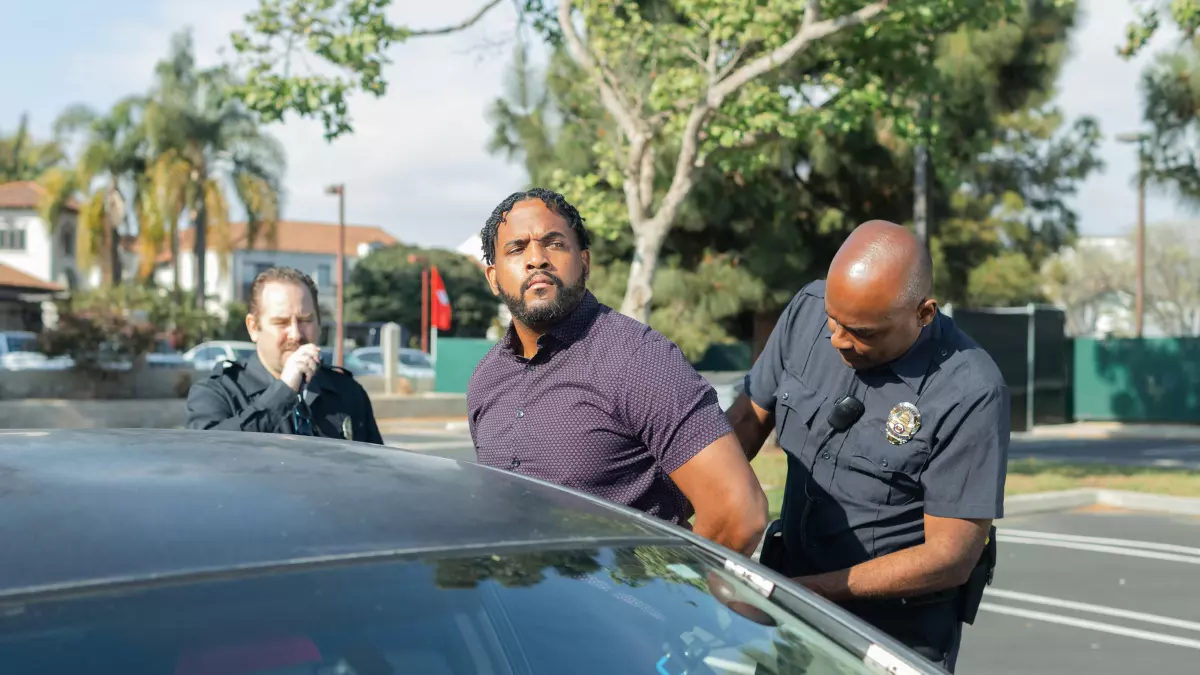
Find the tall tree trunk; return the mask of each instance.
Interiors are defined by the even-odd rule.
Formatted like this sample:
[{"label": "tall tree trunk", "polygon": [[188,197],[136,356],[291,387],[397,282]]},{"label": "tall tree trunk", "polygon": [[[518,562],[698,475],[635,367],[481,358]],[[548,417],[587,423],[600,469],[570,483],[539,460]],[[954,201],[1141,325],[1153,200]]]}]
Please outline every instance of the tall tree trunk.
[{"label": "tall tree trunk", "polygon": [[644,323],[649,324],[653,285],[658,261],[668,228],[646,223],[634,228],[635,246],[625,295],[620,309],[621,313]]},{"label": "tall tree trunk", "polygon": [[207,241],[207,207],[206,200],[207,170],[202,167],[199,172],[198,179],[199,189],[197,199],[196,217],[193,223],[195,230],[194,244],[195,304],[198,309],[204,309],[206,294],[206,263]]},{"label": "tall tree trunk", "polygon": [[106,197],[106,211],[109,269],[109,283],[114,287],[120,284],[122,280],[122,268],[120,256],[121,246],[121,224],[125,217],[123,200],[115,185],[110,187]]}]

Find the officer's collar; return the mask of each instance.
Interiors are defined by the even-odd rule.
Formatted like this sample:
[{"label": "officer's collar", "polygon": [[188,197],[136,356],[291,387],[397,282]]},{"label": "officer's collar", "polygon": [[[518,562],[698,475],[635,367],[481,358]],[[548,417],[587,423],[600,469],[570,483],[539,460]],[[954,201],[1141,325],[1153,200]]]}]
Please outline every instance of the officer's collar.
[{"label": "officer's collar", "polygon": [[[245,371],[242,381],[247,395],[252,396],[264,391],[278,379],[267,370],[256,353],[247,359]],[[325,390],[322,385],[325,381],[323,370],[319,368],[306,389],[315,394]]]},{"label": "officer's collar", "polygon": [[[938,309],[933,321],[922,329],[916,341],[904,354],[885,366],[879,366],[879,368],[888,367],[916,393],[920,393],[921,387],[929,370],[930,360],[936,352],[942,333],[942,314]],[[824,340],[832,337],[828,321],[825,321],[821,333]]]},{"label": "officer's collar", "polygon": [[941,312],[937,311],[932,322],[923,328],[917,339],[905,354],[896,359],[889,364],[890,369],[912,389],[914,393],[920,393],[922,385],[930,369],[930,362],[937,350],[942,331]]}]

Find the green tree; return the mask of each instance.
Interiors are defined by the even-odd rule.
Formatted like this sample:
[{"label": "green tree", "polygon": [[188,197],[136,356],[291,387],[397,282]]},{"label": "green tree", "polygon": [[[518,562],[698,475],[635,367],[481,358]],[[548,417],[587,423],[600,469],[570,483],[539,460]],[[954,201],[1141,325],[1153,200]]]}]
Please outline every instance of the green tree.
[{"label": "green tree", "polygon": [[77,258],[81,269],[90,270],[97,263],[102,271],[102,280],[107,285],[118,285],[123,278],[120,255],[120,236],[130,231],[129,206],[132,200],[127,186],[145,171],[146,134],[143,123],[145,103],[141,97],[131,96],[118,101],[108,113],[102,114],[84,105],[75,105],[63,112],[55,122],[56,136],[79,139],[82,150],[73,164],[52,167],[37,179],[48,193],[39,207],[40,215],[53,231],[59,226],[62,211],[70,201],[82,194],[77,226]]},{"label": "green tree", "polygon": [[439,334],[449,337],[484,337],[497,315],[498,299],[492,293],[481,270],[473,260],[453,251],[420,248],[399,244],[374,251],[357,263],[350,275],[345,295],[347,319],[351,321],[380,322],[396,322],[414,334],[419,334],[421,326],[421,272],[426,265],[436,265],[445,285],[452,306],[452,329]]},{"label": "green tree", "polygon": [[[1099,165],[1094,155],[1100,136],[1094,121],[1086,118],[1067,123],[1049,103],[1075,17],[1076,4],[1027,2],[1012,21],[985,28],[960,28],[935,37],[932,60],[929,143],[934,157],[932,248],[938,260],[937,293],[942,302],[1020,304],[1039,298],[1035,275],[1014,286],[998,287],[1023,255],[1035,271],[1043,257],[1074,237],[1076,217],[1066,202],[1081,181]],[[846,128],[824,127],[803,138],[768,138],[756,150],[760,165],[710,163],[697,173],[697,185],[664,244],[664,259],[685,285],[656,279],[650,324],[694,352],[736,330],[744,312],[781,307],[802,284],[822,276],[839,244],[854,226],[873,217],[907,223],[913,208],[912,140],[896,130],[909,117],[879,114]],[[587,175],[600,170],[609,133],[604,110],[593,97],[575,63],[559,51],[553,54],[544,74],[529,71],[519,50],[506,97],[490,111],[497,128],[491,150],[522,161],[533,184],[550,184],[556,174]],[[601,298],[614,303],[620,298],[633,249],[629,233],[608,228],[593,252],[593,285]],[[729,305],[716,316],[674,310],[703,302],[687,296],[690,290]],[[592,185],[592,201],[620,205],[624,197],[620,182]],[[736,271],[743,282],[705,282],[716,271]],[[673,164],[661,161],[657,181],[669,182]],[[804,66],[795,64],[780,76],[802,78]],[[911,76],[904,72],[892,74],[902,82]]]},{"label": "green tree", "polygon": [[35,181],[51,168],[62,165],[68,160],[58,140],[39,142],[32,137],[28,130],[28,115],[22,115],[16,131],[11,135],[0,134],[0,183],[15,181]]},{"label": "green tree", "polygon": [[239,84],[228,68],[197,69],[190,30],[172,37],[169,57],[156,66],[156,78],[146,110],[146,127],[152,143],[149,171],[143,171],[147,198],[139,207],[143,220],[144,253],[157,253],[169,236],[175,253],[178,249],[176,224],[185,214],[194,230],[194,304],[203,308],[205,299],[206,252],[213,243],[219,252],[227,252],[233,244],[229,235],[229,206],[233,195],[247,213],[247,244],[253,247],[261,231],[270,242],[279,217],[282,182],[286,164],[285,153],[280,143],[262,130],[257,115],[228,93]]},{"label": "green tree", "polygon": [[[606,140],[595,148],[601,166],[586,175],[557,174],[556,186],[592,215],[593,226],[633,237],[633,251],[621,312],[646,320],[650,313],[654,277],[664,244],[706,165],[756,167],[767,159],[755,150],[766,137],[804,138],[824,128],[850,128],[886,108],[897,121],[895,132],[902,135],[915,130],[905,95],[925,70],[919,50],[937,35],[969,22],[980,24],[1005,17],[1020,7],[1019,0],[896,0],[865,3],[848,0],[768,0],[610,1],[581,4],[559,0],[552,9],[537,0],[523,4],[553,43],[562,43],[605,112]],[[345,93],[352,87],[379,95],[383,93],[382,48],[414,33],[390,24],[382,13],[383,0],[343,4],[318,0],[263,1],[260,11],[247,17],[251,30],[234,34],[234,48],[250,60],[248,85],[238,91],[246,102],[263,109],[323,116],[329,137],[345,132]],[[288,76],[290,50],[301,45],[361,81],[320,82],[310,75]],[[619,188],[624,199],[612,200],[600,184]],[[785,66],[799,66],[784,80]]]},{"label": "green tree", "polygon": [[1135,3],[1139,18],[1128,27],[1126,43],[1117,50],[1127,60],[1143,51],[1151,38],[1169,24],[1179,31],[1180,40],[1173,47],[1155,55],[1153,63],[1144,71],[1142,81],[1143,115],[1151,131],[1139,150],[1148,182],[1172,194],[1184,204],[1200,207],[1200,4],[1192,0],[1143,0]]}]

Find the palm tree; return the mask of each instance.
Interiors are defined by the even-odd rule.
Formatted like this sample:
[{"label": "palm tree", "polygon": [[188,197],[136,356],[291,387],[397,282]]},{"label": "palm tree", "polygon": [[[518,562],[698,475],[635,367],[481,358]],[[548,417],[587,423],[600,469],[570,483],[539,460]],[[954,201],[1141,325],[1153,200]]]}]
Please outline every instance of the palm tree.
[{"label": "palm tree", "polygon": [[119,284],[122,278],[120,254],[121,235],[128,218],[130,199],[125,195],[136,192],[135,182],[145,171],[145,133],[140,121],[145,99],[129,97],[118,102],[108,113],[103,115],[84,105],[75,105],[63,112],[55,122],[55,136],[62,138],[76,134],[81,135],[82,149],[75,165],[51,167],[37,179],[47,192],[39,206],[39,214],[53,231],[57,229],[62,208],[80,192],[84,195],[79,211],[77,229],[77,258],[81,270],[88,270],[98,263],[102,271],[102,284]]},{"label": "palm tree", "polygon": [[147,178],[147,221],[142,255],[157,251],[170,236],[178,276],[178,220],[186,214],[194,231],[194,286],[196,307],[204,307],[205,294],[206,255],[211,239],[219,253],[227,253],[233,244],[229,238],[229,189],[246,212],[248,243],[252,245],[261,233],[272,241],[279,215],[285,157],[281,143],[261,131],[258,119],[228,93],[235,81],[227,68],[197,69],[190,30],[173,36],[169,57],[158,64],[146,116],[154,156]]},{"label": "palm tree", "polygon": [[28,131],[28,115],[22,115],[16,133],[7,137],[0,137],[0,183],[15,181],[37,180],[45,171],[66,161],[66,157],[57,141],[38,142],[33,139]]}]

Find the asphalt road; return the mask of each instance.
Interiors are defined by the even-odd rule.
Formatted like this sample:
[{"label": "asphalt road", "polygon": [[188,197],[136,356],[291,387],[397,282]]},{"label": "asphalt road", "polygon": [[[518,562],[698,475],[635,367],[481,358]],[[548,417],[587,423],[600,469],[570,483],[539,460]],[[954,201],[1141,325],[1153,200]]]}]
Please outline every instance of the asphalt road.
[{"label": "asphalt road", "polygon": [[993,586],[988,589],[976,623],[965,628],[958,672],[985,675],[1083,673],[1098,675],[1138,673],[1193,674],[1200,671],[1200,590],[1195,582],[1200,572],[1200,518],[1158,515],[1092,508],[1069,513],[1008,518],[999,525],[1000,561]]},{"label": "asphalt road", "polygon": [[1084,462],[1098,462],[1200,470],[1200,442],[1192,440],[1157,439],[1046,439],[1014,438],[1010,443],[1010,459],[1032,458]]}]

